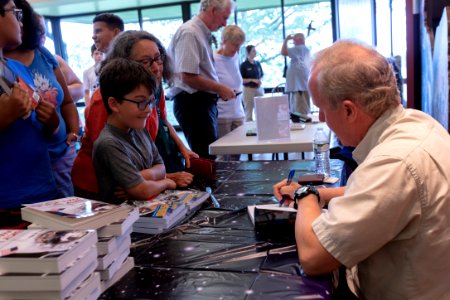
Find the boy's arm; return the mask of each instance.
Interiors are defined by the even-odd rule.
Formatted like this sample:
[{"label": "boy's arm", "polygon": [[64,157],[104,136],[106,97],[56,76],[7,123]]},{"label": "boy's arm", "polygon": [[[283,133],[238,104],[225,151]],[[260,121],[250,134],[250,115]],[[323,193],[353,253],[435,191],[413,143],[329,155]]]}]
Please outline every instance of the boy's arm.
[{"label": "boy's arm", "polygon": [[166,178],[159,180],[146,180],[146,179],[137,185],[133,187],[125,190],[130,198],[140,200],[146,200],[162,192],[167,189],[176,189],[176,183],[170,179]]},{"label": "boy's arm", "polygon": [[151,168],[140,171],[140,173],[145,180],[160,180],[165,178],[166,172],[164,164],[156,164],[151,167]]}]

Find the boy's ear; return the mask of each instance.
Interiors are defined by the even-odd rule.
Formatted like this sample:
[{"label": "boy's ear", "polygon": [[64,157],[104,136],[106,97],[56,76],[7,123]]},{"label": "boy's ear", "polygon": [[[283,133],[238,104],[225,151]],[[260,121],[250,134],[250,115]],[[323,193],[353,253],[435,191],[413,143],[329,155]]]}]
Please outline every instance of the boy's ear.
[{"label": "boy's ear", "polygon": [[119,102],[113,97],[109,97],[108,100],[108,104],[110,108],[113,112],[118,112],[119,110],[118,105],[119,107]]}]

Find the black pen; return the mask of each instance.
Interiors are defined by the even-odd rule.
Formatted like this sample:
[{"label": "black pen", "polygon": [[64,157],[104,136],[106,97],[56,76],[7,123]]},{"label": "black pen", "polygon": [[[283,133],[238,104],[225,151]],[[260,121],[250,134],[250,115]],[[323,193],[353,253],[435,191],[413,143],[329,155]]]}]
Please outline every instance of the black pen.
[{"label": "black pen", "polygon": [[242,94],[242,91],[236,92],[235,90],[235,97],[236,97],[241,94]]},{"label": "black pen", "polygon": [[[288,175],[287,181],[287,185],[291,185],[289,184],[291,183],[295,173],[295,170],[293,169],[291,169]],[[284,204],[285,200],[289,197],[287,195],[283,195],[281,201],[280,199],[279,207],[280,207]]]}]

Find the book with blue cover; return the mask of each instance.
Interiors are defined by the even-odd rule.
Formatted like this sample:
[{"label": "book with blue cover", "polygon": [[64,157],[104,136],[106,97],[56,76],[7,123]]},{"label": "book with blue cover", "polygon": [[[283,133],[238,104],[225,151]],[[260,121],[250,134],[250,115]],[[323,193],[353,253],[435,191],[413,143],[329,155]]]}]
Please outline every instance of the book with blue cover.
[{"label": "book with blue cover", "polygon": [[[196,190],[167,190],[149,201],[136,201],[132,203],[138,207],[140,215],[139,219],[133,224],[133,232],[158,233],[174,226],[184,219],[188,213],[199,208],[201,204],[209,198],[209,193]],[[145,228],[155,229],[153,230],[142,230]]]}]

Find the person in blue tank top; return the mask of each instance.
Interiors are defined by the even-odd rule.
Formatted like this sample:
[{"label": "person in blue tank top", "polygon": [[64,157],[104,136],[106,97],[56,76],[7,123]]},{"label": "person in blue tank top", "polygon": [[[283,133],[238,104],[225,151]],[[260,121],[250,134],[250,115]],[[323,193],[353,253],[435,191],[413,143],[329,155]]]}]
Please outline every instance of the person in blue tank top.
[{"label": "person in blue tank top", "polygon": [[22,45],[11,51],[5,51],[5,56],[15,59],[28,66],[32,74],[35,87],[41,98],[51,102],[55,106],[60,119],[60,124],[58,129],[53,135],[49,143],[49,150],[53,172],[59,193],[58,192],[57,198],[72,196],[74,193],[70,174],[76,154],[75,143],[78,137],[79,131],[79,122],[78,113],[70,95],[67,85],[59,67],[57,60],[46,48],[41,45],[45,31],[40,20],[40,16],[37,14],[26,0],[13,0],[18,8],[23,10],[23,16]]},{"label": "person in blue tank top", "polygon": [[[49,139],[59,124],[59,118],[53,105],[46,101],[40,101],[36,108],[32,111],[32,102],[28,91],[17,83],[14,83],[10,96],[2,89],[0,89],[0,228],[22,228],[28,225],[21,220],[20,213],[21,204],[38,202],[53,199],[56,194],[56,187],[51,168],[47,144]],[[21,10],[17,9],[13,1],[0,0],[0,66],[3,72],[7,68],[11,71],[15,78],[19,77],[30,86],[33,87],[33,81],[29,70],[19,62],[3,57],[3,50],[18,46],[21,42]]]}]

